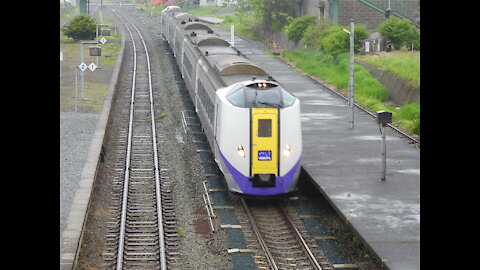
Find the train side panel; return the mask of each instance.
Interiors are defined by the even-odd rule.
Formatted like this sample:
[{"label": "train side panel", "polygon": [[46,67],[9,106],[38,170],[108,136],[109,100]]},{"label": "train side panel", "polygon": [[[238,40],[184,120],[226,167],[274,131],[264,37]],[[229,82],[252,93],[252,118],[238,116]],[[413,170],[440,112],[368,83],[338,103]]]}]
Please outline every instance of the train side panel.
[{"label": "train side panel", "polygon": [[[302,138],[300,113],[300,102],[297,100],[293,106],[280,110],[280,141],[279,145],[280,155],[280,177],[283,177],[285,183],[288,187],[285,192],[293,191],[296,185],[300,171],[300,164],[302,152]],[[284,154],[287,152],[288,156]]]},{"label": "train side panel", "polygon": [[[249,109],[236,107],[217,96],[218,110],[216,132],[216,160],[227,182],[230,191],[241,193],[243,192],[240,186],[248,182],[250,171],[250,128],[250,113]],[[243,157],[239,155],[239,147],[241,147],[245,154]]]}]

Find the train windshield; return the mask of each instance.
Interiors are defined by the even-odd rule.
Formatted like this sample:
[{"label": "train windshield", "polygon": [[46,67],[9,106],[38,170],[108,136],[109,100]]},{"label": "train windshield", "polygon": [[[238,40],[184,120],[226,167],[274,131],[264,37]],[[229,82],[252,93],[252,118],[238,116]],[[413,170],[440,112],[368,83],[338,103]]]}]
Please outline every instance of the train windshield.
[{"label": "train windshield", "polygon": [[296,98],[292,95],[280,87],[276,85],[271,85],[270,87],[262,88],[249,86],[245,86],[236,90],[229,94],[226,98],[234,105],[239,107],[248,108],[270,108],[274,107],[279,108],[284,108],[292,106],[294,103]]}]

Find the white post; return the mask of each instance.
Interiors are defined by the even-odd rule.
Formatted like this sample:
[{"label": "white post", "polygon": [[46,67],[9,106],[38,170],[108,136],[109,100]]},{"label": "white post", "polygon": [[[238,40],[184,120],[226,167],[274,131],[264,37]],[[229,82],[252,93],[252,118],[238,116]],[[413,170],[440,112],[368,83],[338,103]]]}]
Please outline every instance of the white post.
[{"label": "white post", "polygon": [[[98,30],[99,24],[96,24],[96,39],[95,39],[98,44]],[[96,64],[98,67],[98,56],[96,56]]]},{"label": "white post", "polygon": [[77,91],[78,93],[77,88],[77,76],[78,70],[77,72],[78,67],[75,67],[75,113],[77,113]]},{"label": "white post", "polygon": [[234,25],[231,25],[231,46],[234,47]]},{"label": "white post", "polygon": [[351,25],[350,36],[350,74],[349,89],[350,87],[349,94],[349,103],[351,110],[351,129],[355,128],[354,127],[354,22],[352,18],[350,24]]},{"label": "white post", "polygon": [[62,67],[63,55],[63,51],[60,51],[60,78],[62,78]]},{"label": "white post", "polygon": [[[81,71],[81,97],[83,100],[84,96],[84,71]],[[81,60],[80,63],[84,63],[84,56],[83,45],[83,41],[80,41],[80,56]]]},{"label": "white post", "polygon": [[379,124],[381,125],[382,141],[382,174],[381,181],[385,181],[386,179],[386,127],[385,129],[386,124]]}]

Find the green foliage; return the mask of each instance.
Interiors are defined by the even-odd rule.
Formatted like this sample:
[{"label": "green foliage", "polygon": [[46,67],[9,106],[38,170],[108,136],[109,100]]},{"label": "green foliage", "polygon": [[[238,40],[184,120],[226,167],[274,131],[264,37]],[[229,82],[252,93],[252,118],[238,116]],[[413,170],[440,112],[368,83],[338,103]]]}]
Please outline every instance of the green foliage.
[{"label": "green foliage", "polygon": [[289,39],[294,41],[297,42],[303,38],[305,30],[306,30],[308,26],[315,24],[315,21],[316,17],[311,15],[306,15],[308,16],[303,16],[292,20],[290,24],[285,27],[285,31]]},{"label": "green foliage", "polygon": [[325,23],[315,24],[309,25],[306,29],[303,36],[302,40],[304,44],[311,48],[318,48],[318,45],[321,38],[325,36],[326,30],[333,26],[335,24],[331,22],[323,22]]},{"label": "green foliage", "polygon": [[393,57],[387,57],[376,55],[372,55],[356,56],[356,59],[367,63],[388,71],[408,80],[414,84],[420,86],[420,55],[418,51],[414,52],[406,51],[395,51],[390,53]]},{"label": "green foliage", "polygon": [[[343,27],[335,23],[329,22],[316,24],[311,25],[306,29],[302,40],[309,47],[318,48],[329,54],[336,55],[340,53],[349,51],[350,43],[349,38],[349,34],[343,31]],[[368,33],[365,25],[359,24],[354,26],[354,48],[357,53],[361,46],[359,41],[368,37]]]},{"label": "green foliage", "polygon": [[175,226],[175,228],[180,238],[184,236],[185,232],[185,229],[184,228],[179,226]]},{"label": "green foliage", "polygon": [[[334,85],[342,92],[347,93],[349,80],[349,53],[341,53],[335,56],[327,54],[321,51],[314,51],[306,49],[282,53],[282,56],[288,61],[294,62],[295,66],[301,69],[308,74],[321,78],[328,83]],[[386,88],[377,81],[368,71],[359,65],[354,65],[355,74],[354,79],[356,95],[364,96],[370,98],[377,99],[379,102],[388,99],[388,94]]]},{"label": "green foliage", "polygon": [[420,118],[420,105],[415,103],[406,103],[408,104],[404,104],[400,109],[398,113],[401,118],[413,121]]},{"label": "green foliage", "polygon": [[395,17],[391,17],[383,22],[379,27],[379,33],[385,36],[388,36],[390,40],[392,45],[397,49],[399,49],[403,46],[409,46],[413,43],[415,48],[420,49],[420,31],[412,24],[408,20]]},{"label": "green foliage", "polygon": [[[386,88],[371,75],[369,71],[359,65],[354,65],[355,102],[372,111],[386,110],[392,112],[394,124],[399,125],[408,132],[419,135],[420,133],[420,104],[405,104],[399,111],[393,106],[386,105],[381,102],[388,98],[388,92]],[[342,93],[347,94],[349,83],[349,53],[340,53],[335,56],[327,54],[321,51],[316,51],[309,49],[297,50],[287,52],[282,52],[282,57],[291,62],[297,67],[308,74],[320,78],[324,81],[335,86]]]},{"label": "green foliage", "polygon": [[183,9],[189,13],[196,16],[202,16],[213,15],[222,9],[219,7],[202,6],[196,5],[192,5],[185,8]]},{"label": "green foliage", "polygon": [[349,37],[348,33],[345,32],[339,27],[331,30],[335,30],[333,31],[329,34],[320,40],[319,44],[319,48],[323,51],[329,54],[336,55],[342,52],[344,52],[348,50],[349,46]]},{"label": "green foliage", "polygon": [[254,16],[251,14],[244,14],[237,13],[229,15],[220,15],[216,17],[224,19],[218,26],[223,29],[230,31],[230,25],[234,25],[235,29],[235,33],[254,39],[258,38],[252,30],[252,26],[254,25]]},{"label": "green foliage", "polygon": [[288,25],[292,19],[294,15],[299,2],[303,0],[237,0],[237,10],[242,13],[253,12],[255,17],[259,18],[260,23],[267,32],[280,31],[284,28],[284,26]]},{"label": "green foliage", "polygon": [[366,39],[369,37],[369,33],[366,28],[366,25],[360,24],[355,24],[354,27],[354,49],[357,54],[360,50],[361,46],[360,40]]},{"label": "green foliage", "polygon": [[96,21],[89,16],[85,14],[80,14],[69,21],[69,23],[62,27],[62,33],[68,37],[72,38],[76,41],[83,40],[91,40],[95,38],[96,28]]}]

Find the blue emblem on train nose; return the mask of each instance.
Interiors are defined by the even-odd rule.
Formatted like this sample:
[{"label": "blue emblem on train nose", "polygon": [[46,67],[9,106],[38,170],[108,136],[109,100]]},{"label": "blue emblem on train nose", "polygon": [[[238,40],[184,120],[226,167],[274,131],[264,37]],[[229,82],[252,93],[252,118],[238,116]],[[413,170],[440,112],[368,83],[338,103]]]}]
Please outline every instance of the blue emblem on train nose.
[{"label": "blue emblem on train nose", "polygon": [[271,160],[272,159],[271,156],[272,151],[258,151],[258,160],[261,161]]}]

